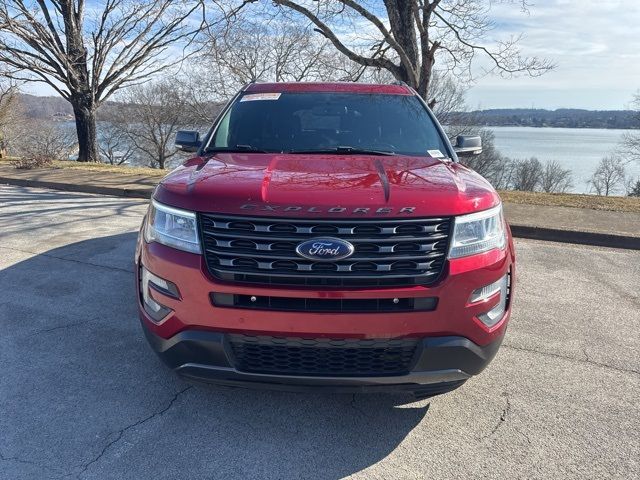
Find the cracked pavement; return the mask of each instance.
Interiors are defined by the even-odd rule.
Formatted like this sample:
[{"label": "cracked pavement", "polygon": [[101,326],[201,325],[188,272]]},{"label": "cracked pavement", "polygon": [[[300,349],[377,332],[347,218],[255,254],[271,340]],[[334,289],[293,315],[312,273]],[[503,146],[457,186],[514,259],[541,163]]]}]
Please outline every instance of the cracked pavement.
[{"label": "cracked pavement", "polygon": [[246,390],[187,383],[167,370],[146,345],[136,315],[132,271],[132,258],[136,234],[147,203],[137,200],[0,185],[0,477],[10,479],[75,478],[324,478],[637,478],[640,474],[640,296],[640,252],[518,240],[516,246],[519,259],[514,313],[503,347],[487,370],[451,394],[415,402],[410,397],[375,395],[319,395]]}]

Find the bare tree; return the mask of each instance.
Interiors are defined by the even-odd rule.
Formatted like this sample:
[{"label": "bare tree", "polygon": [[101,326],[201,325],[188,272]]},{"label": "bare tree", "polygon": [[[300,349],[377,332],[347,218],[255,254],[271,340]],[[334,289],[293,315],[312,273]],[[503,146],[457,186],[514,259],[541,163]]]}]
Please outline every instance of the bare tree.
[{"label": "bare tree", "polygon": [[544,192],[551,193],[565,193],[573,187],[572,174],[570,169],[565,169],[556,161],[547,161],[542,169],[539,182],[540,189]]},{"label": "bare tree", "polygon": [[481,154],[476,156],[463,158],[461,162],[474,170],[486,179],[497,189],[509,189],[511,182],[513,164],[510,159],[500,154],[495,147],[494,142],[494,135],[491,130],[483,129],[478,131],[473,129],[461,130],[455,130],[460,134],[479,134],[482,139],[483,150]]},{"label": "bare tree", "polygon": [[[629,162],[634,161],[640,163],[640,132],[636,131],[628,132],[623,135],[619,149],[619,153],[623,158]],[[636,111],[637,127],[640,128],[640,90],[635,96],[631,106]]]},{"label": "bare tree", "polygon": [[49,160],[68,160],[70,155],[73,154],[76,147],[75,139],[71,131],[62,123],[30,119],[18,125],[14,132],[14,139],[12,143],[12,151],[17,156],[27,160],[37,158],[41,158]]},{"label": "bare tree", "polygon": [[640,163],[640,133],[632,132],[627,132],[623,134],[620,147],[620,153],[628,162],[635,161]]},{"label": "bare tree", "polygon": [[18,88],[16,83],[10,79],[3,78],[0,71],[0,158],[4,158],[7,154],[7,150],[10,136],[10,129],[17,120],[20,110],[18,96]]},{"label": "bare tree", "polygon": [[627,186],[626,191],[627,189],[627,195],[631,197],[640,197],[640,178],[634,180],[632,179],[629,180]]},{"label": "bare tree", "polygon": [[[362,76],[364,68],[337,52],[328,40],[314,31],[310,26],[275,17],[258,19],[241,10],[226,22],[207,29],[201,40],[201,53],[185,71],[184,75],[191,92],[195,112],[204,121],[211,122],[211,104],[224,102],[234,95],[242,86],[254,81],[356,81]],[[200,112],[204,106],[207,112]]]},{"label": "bare tree", "polygon": [[540,161],[537,158],[533,157],[528,159],[514,161],[512,172],[511,185],[514,190],[527,191],[535,191],[540,184],[540,180],[542,176],[543,167]]},{"label": "bare tree", "polygon": [[176,79],[167,78],[160,81],[127,88],[120,93],[117,98],[118,102],[108,106],[110,111],[105,117],[109,121],[124,134],[135,149],[146,161],[149,166],[162,169],[166,168],[170,160],[174,158],[178,152],[174,146],[174,140],[177,130],[190,124],[192,120],[187,109],[187,103],[181,92]]},{"label": "bare tree", "polygon": [[130,140],[126,130],[122,128],[117,124],[112,123],[108,121],[104,121],[99,123],[98,127],[99,131],[99,138],[98,142],[100,154],[105,161],[112,165],[121,165],[129,162],[134,157],[134,146]]},{"label": "bare tree", "polygon": [[332,59],[327,54],[334,51],[327,40],[314,34],[313,30],[308,26],[273,19],[269,21],[254,21],[244,18],[236,20],[232,28],[225,26],[215,31],[209,31],[205,58],[215,61],[218,68],[222,68],[237,84],[244,84],[258,80],[285,81],[301,81],[306,79],[323,80],[335,73],[326,68]]},{"label": "bare tree", "polygon": [[[466,128],[460,129],[462,126],[475,124],[468,113],[462,113],[468,111],[465,95],[466,97],[467,88],[456,80],[454,76],[448,73],[434,70],[432,73],[432,79],[430,89],[430,94],[432,98],[438,98],[437,102],[433,107],[433,112],[441,123],[448,127],[452,136],[465,133],[479,133],[476,128],[471,132]],[[452,127],[457,127],[458,131],[453,132]]]},{"label": "bare tree", "polygon": [[[518,48],[519,36],[496,42],[492,40],[490,33],[495,26],[491,20],[491,2],[484,0],[384,0],[384,15],[380,5],[353,0],[271,0],[261,4],[267,8],[272,4],[280,16],[293,15],[302,16],[312,23],[316,31],[329,40],[335,49],[360,66],[389,71],[395,78],[411,86],[433,106],[439,100],[429,94],[436,60],[458,75],[472,76],[471,66],[476,55],[484,57],[490,65],[484,70],[507,75],[522,73],[534,76],[542,74],[554,67],[545,59],[523,56]],[[527,0],[506,0],[523,10],[527,8]],[[260,0],[243,0],[242,6],[255,3]],[[359,39],[355,43],[352,39],[354,31]],[[241,7],[232,9],[231,15],[236,14]]]},{"label": "bare tree", "polygon": [[169,52],[180,40],[191,39],[201,27],[190,22],[203,5],[201,1],[149,0],[104,0],[98,5],[87,5],[85,0],[0,0],[0,62],[8,67],[12,78],[46,83],[73,105],[79,148],[78,161],[95,161],[99,159],[96,134],[96,109],[119,88],[144,82],[151,75],[175,63],[176,55]]},{"label": "bare tree", "polygon": [[624,183],[626,178],[626,171],[623,160],[617,156],[607,156],[601,160],[596,170],[589,181],[589,183],[597,195],[603,195],[608,196],[613,193],[617,192]]}]

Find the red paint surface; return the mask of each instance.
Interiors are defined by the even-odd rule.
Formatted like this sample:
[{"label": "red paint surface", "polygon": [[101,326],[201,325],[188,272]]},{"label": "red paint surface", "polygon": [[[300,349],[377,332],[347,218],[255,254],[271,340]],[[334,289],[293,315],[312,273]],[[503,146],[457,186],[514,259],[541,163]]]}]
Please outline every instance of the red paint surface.
[{"label": "red paint surface", "polygon": [[[326,218],[350,217],[354,208],[369,207],[369,212],[357,214],[363,217],[396,218],[403,207],[416,207],[412,216],[446,216],[463,214],[491,208],[500,202],[499,197],[486,180],[476,173],[458,163],[446,162],[428,157],[395,156],[391,157],[341,155],[311,155],[236,153],[220,153],[210,157],[203,167],[201,158],[195,158],[173,171],[162,180],[155,193],[155,198],[160,202],[194,211],[249,215],[282,216],[285,208],[293,206],[306,207],[298,211],[287,211],[287,216],[297,217]],[[386,201],[381,175],[376,166],[376,161],[380,162],[389,181],[389,197]],[[347,207],[346,212],[327,214],[326,209],[334,207]],[[309,207],[318,207],[310,212]],[[376,213],[380,208],[384,213]]]}]

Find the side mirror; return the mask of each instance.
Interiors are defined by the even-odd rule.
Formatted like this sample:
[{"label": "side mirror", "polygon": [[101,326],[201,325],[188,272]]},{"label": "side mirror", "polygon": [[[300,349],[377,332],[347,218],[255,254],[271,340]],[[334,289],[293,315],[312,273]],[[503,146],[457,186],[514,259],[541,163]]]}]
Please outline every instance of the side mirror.
[{"label": "side mirror", "polygon": [[454,145],[454,150],[458,156],[470,156],[479,155],[482,151],[482,146],[481,137],[477,136],[471,136],[461,135],[457,137],[455,147]]},{"label": "side mirror", "polygon": [[197,152],[201,145],[200,137],[199,132],[195,131],[181,130],[176,133],[175,146],[180,150],[186,152]]}]

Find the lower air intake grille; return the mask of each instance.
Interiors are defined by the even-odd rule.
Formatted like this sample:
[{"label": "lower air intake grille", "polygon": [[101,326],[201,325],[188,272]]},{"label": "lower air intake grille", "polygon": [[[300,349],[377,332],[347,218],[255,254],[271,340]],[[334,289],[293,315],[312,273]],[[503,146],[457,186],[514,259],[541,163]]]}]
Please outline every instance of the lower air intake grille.
[{"label": "lower air intake grille", "polygon": [[228,335],[228,339],[234,358],[235,366],[238,370],[250,373],[314,376],[389,376],[408,374],[418,345],[417,339],[401,339],[379,340],[309,338],[233,335]]},{"label": "lower air intake grille", "polygon": [[346,313],[350,312],[363,313],[435,311],[438,301],[437,297],[402,298],[356,299],[300,298],[277,297],[271,296],[258,296],[218,293],[211,293],[210,296],[213,304],[219,307],[274,311],[314,312],[323,313]]}]

